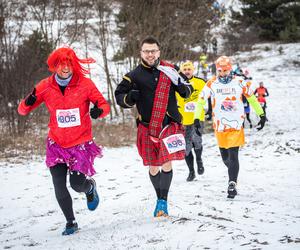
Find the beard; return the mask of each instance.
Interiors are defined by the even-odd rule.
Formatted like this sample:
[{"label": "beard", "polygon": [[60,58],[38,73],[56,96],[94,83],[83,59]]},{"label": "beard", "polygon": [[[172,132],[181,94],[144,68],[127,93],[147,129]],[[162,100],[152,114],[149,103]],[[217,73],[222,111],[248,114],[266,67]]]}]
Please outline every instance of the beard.
[{"label": "beard", "polygon": [[148,63],[143,59],[142,58],[142,62],[146,65],[150,67],[156,67],[158,64],[159,66],[160,58],[157,58],[151,66],[149,63]]}]

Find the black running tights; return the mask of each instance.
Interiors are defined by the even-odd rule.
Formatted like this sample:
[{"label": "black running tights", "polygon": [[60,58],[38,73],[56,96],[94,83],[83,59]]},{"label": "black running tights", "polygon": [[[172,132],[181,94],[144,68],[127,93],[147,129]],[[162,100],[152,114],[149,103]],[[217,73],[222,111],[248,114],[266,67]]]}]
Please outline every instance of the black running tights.
[{"label": "black running tights", "polygon": [[239,162],[238,157],[239,147],[233,147],[231,148],[226,149],[224,148],[220,148],[220,151],[222,159],[225,165],[227,166],[228,170],[229,181],[232,181],[237,182],[238,175],[239,171]]},{"label": "black running tights", "polygon": [[[67,221],[71,221],[75,220],[72,204],[72,199],[66,185],[66,180],[68,169],[67,165],[63,163],[60,163],[50,168],[51,173],[54,186],[55,194],[56,198],[61,209]],[[79,172],[75,171],[70,173],[70,186],[77,192],[85,192],[85,193],[89,191],[91,187],[91,182],[87,179],[85,175]]]}]

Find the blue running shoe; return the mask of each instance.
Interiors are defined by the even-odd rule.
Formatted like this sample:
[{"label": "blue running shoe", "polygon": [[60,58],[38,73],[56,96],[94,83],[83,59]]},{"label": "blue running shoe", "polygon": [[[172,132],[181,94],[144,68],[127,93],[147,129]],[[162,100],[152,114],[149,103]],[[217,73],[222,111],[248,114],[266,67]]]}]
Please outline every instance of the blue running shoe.
[{"label": "blue running shoe", "polygon": [[163,199],[158,199],[157,202],[156,207],[154,213],[154,217],[160,217],[162,216],[167,217],[168,215],[167,201]]},{"label": "blue running shoe", "polygon": [[99,198],[96,188],[96,184],[95,180],[91,178],[90,180],[91,180],[92,189],[87,193],[86,192],[87,201],[87,205],[89,210],[94,211],[97,207],[99,203]]},{"label": "blue running shoe", "polygon": [[157,218],[157,214],[159,210],[158,211],[159,207],[159,200],[160,202],[159,198],[156,203],[156,206],[153,214],[155,218],[156,216]]},{"label": "blue running shoe", "polygon": [[62,235],[69,235],[73,234],[79,230],[78,228],[78,224],[75,222],[68,222],[66,225],[66,226],[63,232],[62,231]]}]

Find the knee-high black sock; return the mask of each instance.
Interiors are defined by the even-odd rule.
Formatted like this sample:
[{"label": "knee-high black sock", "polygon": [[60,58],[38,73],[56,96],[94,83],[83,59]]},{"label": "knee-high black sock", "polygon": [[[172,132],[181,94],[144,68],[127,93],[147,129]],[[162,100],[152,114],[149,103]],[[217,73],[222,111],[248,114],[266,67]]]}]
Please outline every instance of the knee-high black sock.
[{"label": "knee-high black sock", "polygon": [[168,194],[172,179],[173,175],[173,171],[165,172],[162,169],[161,174],[160,183],[161,199],[167,200]]},{"label": "knee-high black sock", "polygon": [[160,182],[161,176],[161,172],[159,171],[155,176],[151,175],[150,171],[149,173],[150,179],[153,185],[156,192],[157,198],[160,199],[161,195]]},{"label": "knee-high black sock", "polygon": [[189,154],[185,156],[185,160],[190,172],[194,172],[194,159],[192,151],[192,149]]}]

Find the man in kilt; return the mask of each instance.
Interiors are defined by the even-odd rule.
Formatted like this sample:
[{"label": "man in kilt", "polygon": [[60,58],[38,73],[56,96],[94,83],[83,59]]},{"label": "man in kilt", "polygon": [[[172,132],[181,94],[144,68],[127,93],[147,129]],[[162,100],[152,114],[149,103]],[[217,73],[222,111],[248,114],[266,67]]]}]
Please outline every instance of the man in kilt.
[{"label": "man in kilt", "polygon": [[136,68],[125,75],[115,91],[115,95],[118,105],[124,108],[131,108],[136,105],[138,113],[137,122],[138,126],[137,135],[137,148],[145,166],[149,166],[149,176],[156,192],[157,198],[156,206],[154,212],[154,217],[168,216],[167,200],[173,174],[172,167],[172,160],[182,160],[185,156],[185,150],[184,131],[181,122],[181,116],[178,110],[175,94],[176,91],[184,98],[188,98],[193,91],[193,87],[187,83],[184,75],[178,73],[179,69],[173,65],[161,60],[160,59],[160,44],[154,37],[147,37],[142,42],[140,48],[141,62]]}]

